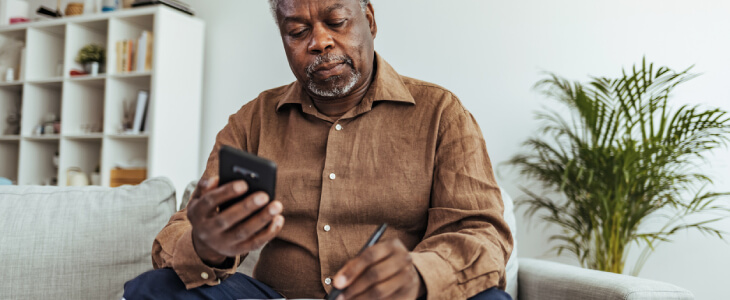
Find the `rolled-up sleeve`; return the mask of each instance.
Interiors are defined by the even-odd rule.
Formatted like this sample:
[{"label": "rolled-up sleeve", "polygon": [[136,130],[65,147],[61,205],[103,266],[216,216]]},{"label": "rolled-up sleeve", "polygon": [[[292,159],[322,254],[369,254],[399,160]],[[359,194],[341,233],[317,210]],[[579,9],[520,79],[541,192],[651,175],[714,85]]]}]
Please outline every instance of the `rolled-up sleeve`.
[{"label": "rolled-up sleeve", "polygon": [[457,100],[454,105],[445,110],[439,129],[439,138],[436,151],[432,189],[427,228],[423,239],[412,252],[414,263],[425,283],[428,293],[428,299],[466,299],[492,287],[506,288],[505,266],[512,250],[512,238],[510,230],[503,217],[504,207],[487,152],[482,134],[473,116],[461,106]]},{"label": "rolled-up sleeve", "polygon": [[[156,237],[153,243],[152,256],[153,265],[154,269],[165,268],[173,268],[188,290],[205,285],[217,285],[222,280],[235,273],[237,267],[244,258],[240,256],[235,258],[232,267],[225,269],[213,268],[204,263],[195,251],[192,239],[192,226],[187,217],[187,209],[182,209],[173,215],[167,224]],[[245,137],[235,121],[236,115],[232,115],[227,125],[217,134],[215,145],[209,157],[205,171],[201,179],[209,178],[218,174],[218,152],[222,145],[228,145],[238,148],[243,148]]]}]

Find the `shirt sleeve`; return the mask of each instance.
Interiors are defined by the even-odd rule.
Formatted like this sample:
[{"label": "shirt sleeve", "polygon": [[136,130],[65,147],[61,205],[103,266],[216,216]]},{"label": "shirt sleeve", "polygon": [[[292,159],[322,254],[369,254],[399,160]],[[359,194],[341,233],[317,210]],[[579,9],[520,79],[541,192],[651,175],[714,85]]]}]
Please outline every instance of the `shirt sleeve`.
[{"label": "shirt sleeve", "polygon": [[[243,259],[243,256],[236,257],[231,268],[225,269],[213,268],[205,264],[197,254],[194,248],[192,238],[192,226],[188,219],[186,209],[182,209],[173,215],[168,223],[157,236],[153,242],[152,255],[153,267],[157,269],[162,268],[172,268],[178,275],[188,290],[205,285],[217,285],[222,280],[235,273],[237,267]],[[218,152],[222,145],[229,145],[240,149],[244,147],[246,138],[241,129],[237,126],[236,115],[231,116],[227,125],[217,135],[215,144],[207,162],[206,169],[201,179],[209,178],[218,174]]]},{"label": "shirt sleeve", "polygon": [[436,151],[432,189],[427,228],[423,239],[412,252],[414,264],[423,278],[428,294],[427,299],[467,299],[491,287],[506,288],[505,267],[513,246],[511,232],[503,217],[504,205],[495,179],[482,134],[473,116],[456,100],[452,107],[446,109],[439,127],[439,138]]}]

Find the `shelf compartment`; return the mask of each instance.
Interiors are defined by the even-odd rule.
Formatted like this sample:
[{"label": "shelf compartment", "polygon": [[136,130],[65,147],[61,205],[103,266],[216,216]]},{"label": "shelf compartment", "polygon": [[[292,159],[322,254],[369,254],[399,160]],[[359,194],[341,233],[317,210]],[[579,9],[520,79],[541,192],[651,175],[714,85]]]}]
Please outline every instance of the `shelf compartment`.
[{"label": "shelf compartment", "polygon": [[64,83],[62,107],[62,130],[63,134],[74,135],[101,133],[103,129],[104,99],[104,81],[96,80],[89,80],[85,81],[68,81]]},{"label": "shelf compartment", "polygon": [[[76,23],[72,23],[68,25],[66,33],[65,60],[63,76],[69,76],[71,69],[83,70],[84,66],[76,61],[76,58],[80,50],[85,46],[89,44],[95,44],[107,49],[108,20],[100,20],[98,21],[93,21]],[[102,63],[99,70],[101,74],[106,64]]]},{"label": "shelf compartment", "polygon": [[21,126],[21,134],[25,136],[33,135],[35,128],[39,125],[43,124],[46,118],[50,115],[55,115],[57,119],[61,117],[61,103],[62,87],[61,83],[44,83],[40,84],[27,84],[24,86],[23,99],[22,119]]},{"label": "shelf compartment", "polygon": [[[128,72],[117,72],[117,42],[128,40],[138,40],[144,31],[154,32],[154,15],[141,15],[139,16],[119,17],[110,19],[109,24],[109,37],[107,47],[107,71],[111,74],[124,74]],[[153,48],[154,46],[154,36],[153,38]]]},{"label": "shelf compartment", "polygon": [[26,68],[25,72],[27,80],[42,80],[52,78],[62,77],[64,72],[64,62],[66,25],[59,25],[33,28],[29,28],[27,34]]},{"label": "shelf compartment", "polygon": [[102,185],[109,186],[110,182],[110,176],[111,170],[116,168],[121,165],[127,166],[131,163],[146,163],[148,160],[148,139],[120,139],[105,137],[103,142],[105,147],[102,150],[102,167],[101,171],[102,179]]},{"label": "shelf compartment", "polygon": [[[108,78],[106,89],[106,103],[104,117],[105,123],[104,133],[109,134],[119,134],[123,124],[125,104],[130,109],[133,117],[136,107],[136,101],[138,96],[138,92],[142,90],[150,91],[151,85],[151,78],[146,76],[134,77]],[[148,99],[148,101],[154,101],[154,99]]]},{"label": "shelf compartment", "polygon": [[84,140],[64,138],[61,141],[61,152],[59,171],[59,186],[67,186],[67,171],[71,168],[78,168],[90,178],[92,173],[96,170],[100,168],[101,164],[102,140],[100,139]]},{"label": "shelf compartment", "polygon": [[18,140],[3,140],[1,135],[0,137],[0,177],[3,177],[9,179],[13,182],[17,182],[18,169],[19,161],[18,163],[19,155],[19,144]]},{"label": "shelf compartment", "polygon": [[0,86],[0,137],[4,135],[16,135],[20,132],[7,132],[10,126],[6,121],[10,114],[21,113],[22,103],[23,85],[14,85],[12,86]]},{"label": "shelf compartment", "polygon": [[20,156],[19,173],[19,179],[18,181],[20,185],[48,185],[53,184],[52,179],[57,179],[58,173],[56,166],[54,157],[59,151],[59,140],[33,140],[23,139],[20,144],[20,151],[24,154]]},{"label": "shelf compartment", "polygon": [[[23,72],[22,68],[23,66],[22,59],[26,43],[26,29],[19,29],[17,30],[0,32],[0,48],[3,49],[3,53],[0,57],[0,72],[2,84],[7,85],[16,84],[23,79]],[[14,76],[13,80],[9,82],[5,80],[5,75],[8,68],[13,68],[14,72]]]}]

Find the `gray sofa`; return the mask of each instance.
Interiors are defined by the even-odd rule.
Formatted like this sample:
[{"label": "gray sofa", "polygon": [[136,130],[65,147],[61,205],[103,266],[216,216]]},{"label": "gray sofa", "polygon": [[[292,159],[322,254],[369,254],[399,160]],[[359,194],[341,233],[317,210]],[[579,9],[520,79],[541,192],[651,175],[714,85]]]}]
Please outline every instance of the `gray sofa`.
[{"label": "gray sofa", "polygon": [[[152,240],[176,209],[175,191],[171,182],[164,178],[153,178],[136,187],[109,188],[95,187],[34,187],[0,186],[0,260],[4,270],[0,286],[0,299],[121,299],[124,283],[139,274],[152,268],[150,255]],[[527,300],[548,299],[695,299],[689,291],[669,284],[622,275],[612,274],[532,259],[516,259],[516,251],[507,266],[508,291],[516,299]],[[504,193],[506,209],[505,217],[514,229],[511,199]],[[249,274],[257,256],[251,254],[238,270]]]}]

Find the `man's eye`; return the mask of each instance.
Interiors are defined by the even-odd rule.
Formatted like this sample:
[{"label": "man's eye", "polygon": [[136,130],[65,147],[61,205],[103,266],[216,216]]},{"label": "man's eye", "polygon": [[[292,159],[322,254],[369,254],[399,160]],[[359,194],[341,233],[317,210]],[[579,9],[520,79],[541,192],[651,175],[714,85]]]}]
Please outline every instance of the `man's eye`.
[{"label": "man's eye", "polygon": [[343,20],[337,20],[329,23],[328,25],[335,28],[343,26],[346,21],[346,19],[341,19]]},{"label": "man's eye", "polygon": [[292,32],[291,31],[289,35],[292,37],[297,38],[303,36],[306,31],[306,29],[301,29],[303,30],[297,30]]}]

